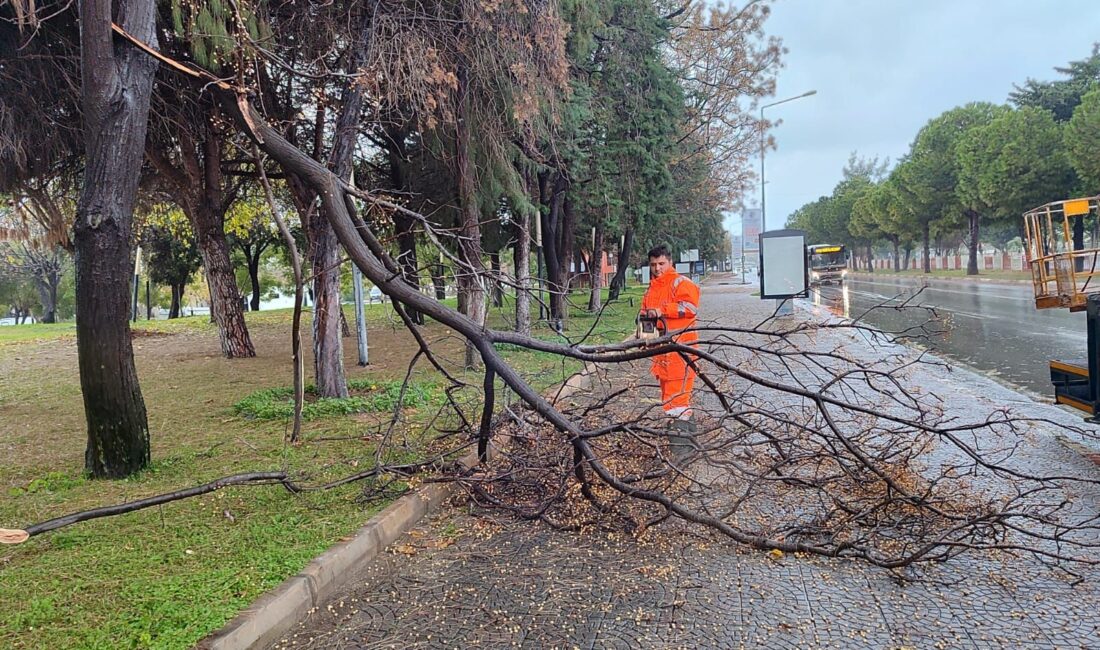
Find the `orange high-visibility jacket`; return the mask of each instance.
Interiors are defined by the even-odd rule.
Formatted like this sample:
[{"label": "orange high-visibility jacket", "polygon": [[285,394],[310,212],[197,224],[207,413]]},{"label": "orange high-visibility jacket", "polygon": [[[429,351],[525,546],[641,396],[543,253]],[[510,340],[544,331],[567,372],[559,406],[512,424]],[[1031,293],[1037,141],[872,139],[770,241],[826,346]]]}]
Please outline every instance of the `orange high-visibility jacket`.
[{"label": "orange high-visibility jacket", "polygon": [[[658,311],[669,331],[673,332],[695,327],[700,295],[700,289],[687,278],[679,274],[674,269],[670,269],[652,281],[642,301],[642,311],[653,309]],[[676,352],[653,356],[651,370],[658,379],[668,380],[681,379],[687,374],[688,366],[684,359]],[[690,344],[698,341],[698,334],[694,331],[688,331],[674,336],[674,340],[683,344]]]}]

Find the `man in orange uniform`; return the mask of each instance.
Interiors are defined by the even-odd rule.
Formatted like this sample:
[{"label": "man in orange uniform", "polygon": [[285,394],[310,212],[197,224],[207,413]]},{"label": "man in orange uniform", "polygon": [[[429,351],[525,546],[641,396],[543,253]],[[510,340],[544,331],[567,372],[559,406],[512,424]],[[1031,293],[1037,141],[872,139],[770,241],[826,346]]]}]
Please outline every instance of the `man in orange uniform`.
[{"label": "man in orange uniform", "polygon": [[[673,338],[682,344],[692,344],[698,341],[698,334],[692,329],[696,324],[700,294],[699,288],[689,279],[677,273],[671,261],[668,248],[662,245],[649,250],[648,256],[651,274],[651,282],[642,302],[642,314],[660,318],[658,324],[663,333],[685,330]],[[690,433],[694,432],[691,407],[691,393],[696,374],[680,353],[672,352],[652,357],[651,371],[660,383],[664,412],[672,419],[673,428]]]}]

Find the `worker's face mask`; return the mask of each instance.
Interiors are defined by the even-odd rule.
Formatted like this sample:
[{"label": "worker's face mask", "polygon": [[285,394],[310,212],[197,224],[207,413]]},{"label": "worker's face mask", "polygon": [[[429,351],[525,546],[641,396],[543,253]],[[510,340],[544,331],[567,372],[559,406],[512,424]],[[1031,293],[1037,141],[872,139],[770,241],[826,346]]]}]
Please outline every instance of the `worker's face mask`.
[{"label": "worker's face mask", "polygon": [[671,262],[667,257],[661,256],[663,257],[651,258],[649,261],[651,276],[654,278],[660,277],[663,273],[671,268]]}]

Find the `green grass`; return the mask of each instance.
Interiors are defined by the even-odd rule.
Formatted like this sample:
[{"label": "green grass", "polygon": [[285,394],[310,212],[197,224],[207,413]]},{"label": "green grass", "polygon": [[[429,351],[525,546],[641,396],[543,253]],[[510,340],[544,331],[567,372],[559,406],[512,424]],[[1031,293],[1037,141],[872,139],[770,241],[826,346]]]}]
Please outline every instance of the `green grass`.
[{"label": "green grass", "polygon": [[[350,396],[345,398],[316,398],[316,387],[311,384],[306,386],[307,401],[303,404],[302,415],[304,420],[309,420],[360,413],[381,412],[392,412],[400,400],[403,409],[417,407],[442,401],[442,393],[435,384],[423,382],[411,382],[402,390],[404,382],[396,380],[376,381],[369,378],[347,381]],[[294,408],[293,390],[290,386],[256,391],[235,404],[234,411],[241,416],[258,419],[283,419],[292,417]]]},{"label": "green grass", "polygon": [[46,324],[40,323],[6,326],[0,327],[0,345],[21,342],[58,339],[66,337],[75,337],[76,330],[73,322]]},{"label": "green grass", "polygon": [[[25,342],[31,342],[75,338],[76,334],[75,322],[66,322],[49,324],[37,323],[0,327],[0,345]],[[216,329],[208,315],[197,315],[168,320],[139,320],[130,324],[138,337],[145,333],[163,333],[167,334],[190,333],[216,333]],[[246,312],[246,319],[250,327],[288,324],[292,318],[292,307],[254,312]],[[390,303],[365,305],[365,312],[368,323],[395,322],[399,320]],[[354,324],[354,311],[351,305],[343,305],[349,324]],[[311,311],[307,308],[302,312],[303,331],[311,321]]]},{"label": "green grass", "polygon": [[[138,371],[149,415],[154,463],[141,474],[121,481],[94,481],[83,477],[84,423],[72,324],[0,327],[0,335],[11,333],[0,348],[0,439],[6,459],[0,466],[0,527],[16,528],[68,513],[185,488],[236,472],[284,470],[302,482],[323,483],[373,465],[378,437],[376,419],[386,420],[397,398],[394,388],[404,376],[415,347],[387,304],[370,306],[371,367],[355,367],[354,337],[344,342],[350,384],[367,400],[378,415],[326,414],[303,424],[304,445],[290,446],[283,442],[289,423],[285,388],[290,382],[289,309],[246,314],[258,355],[257,359],[227,360],[220,357],[216,331],[206,317],[137,323],[136,329],[155,330],[159,335],[134,338]],[[315,556],[361,526],[387,500],[364,501],[361,483],[326,491],[291,495],[278,486],[236,487],[134,513],[76,524],[0,550],[0,648],[187,648],[222,625],[259,596],[303,568]],[[443,380],[422,360],[414,373],[407,405],[383,462],[409,462],[430,452],[437,431],[425,427],[440,405]],[[581,366],[546,353],[511,348],[503,354],[540,391],[554,386]],[[455,395],[474,415],[480,403],[480,376],[457,368],[463,346],[438,323],[423,328],[440,358],[473,387]],[[597,323],[590,342],[620,340],[631,331],[641,289],[632,289]],[[594,326],[595,316],[574,310],[565,335],[576,340]],[[506,326],[509,304],[491,314],[494,326]],[[534,327],[536,337],[564,340],[544,325]],[[256,410],[249,417],[234,409],[251,396]],[[455,425],[454,417],[434,423],[438,431]],[[307,313],[307,373],[310,368]],[[498,404],[516,398],[498,395]],[[398,483],[387,498],[404,488]]]}]

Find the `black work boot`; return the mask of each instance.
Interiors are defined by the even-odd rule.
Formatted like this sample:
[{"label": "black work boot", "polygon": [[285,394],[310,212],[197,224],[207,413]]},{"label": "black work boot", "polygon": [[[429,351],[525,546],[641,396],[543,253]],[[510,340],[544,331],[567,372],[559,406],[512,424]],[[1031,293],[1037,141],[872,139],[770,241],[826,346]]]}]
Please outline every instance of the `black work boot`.
[{"label": "black work boot", "polygon": [[696,432],[696,427],[694,421],[676,418],[672,421],[670,426],[669,443],[670,452],[672,453],[674,460],[679,460],[690,454],[694,449],[693,436]]}]

